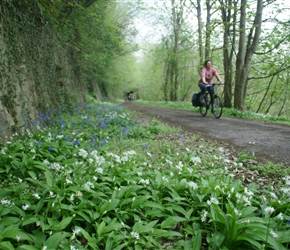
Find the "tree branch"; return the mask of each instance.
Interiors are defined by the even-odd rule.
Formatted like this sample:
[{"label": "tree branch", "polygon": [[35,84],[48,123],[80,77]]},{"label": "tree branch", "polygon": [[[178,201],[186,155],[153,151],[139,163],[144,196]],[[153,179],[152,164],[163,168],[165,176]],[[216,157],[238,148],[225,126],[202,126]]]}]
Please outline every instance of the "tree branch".
[{"label": "tree branch", "polygon": [[278,48],[280,44],[284,42],[284,41],[290,37],[290,34],[288,34],[288,35],[277,43],[274,47],[274,48],[271,49],[265,52],[256,52],[253,54],[260,55],[264,55],[269,53]]},{"label": "tree branch", "polygon": [[264,79],[275,76],[284,71],[290,68],[290,65],[286,67],[279,70],[272,74],[264,76],[258,77],[249,77],[246,79],[250,80],[253,80]]}]

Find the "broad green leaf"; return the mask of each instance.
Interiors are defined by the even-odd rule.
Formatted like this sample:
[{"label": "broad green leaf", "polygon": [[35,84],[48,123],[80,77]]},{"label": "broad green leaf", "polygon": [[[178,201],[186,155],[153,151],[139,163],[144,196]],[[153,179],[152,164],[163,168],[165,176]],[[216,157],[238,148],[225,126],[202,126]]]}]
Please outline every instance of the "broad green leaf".
[{"label": "broad green leaf", "polygon": [[142,233],[152,232],[154,230],[154,226],[157,224],[158,220],[156,220],[151,222],[150,222],[146,225],[145,226],[143,222],[136,222],[133,228],[134,233],[135,232]]},{"label": "broad green leaf", "polygon": [[91,237],[89,233],[87,231],[82,228],[77,228],[80,229],[81,232],[85,239],[88,240],[88,245],[93,249],[96,247],[97,243],[97,241],[95,237]]},{"label": "broad green leaf", "polygon": [[53,186],[53,182],[54,180],[52,175],[50,171],[46,170],[45,172],[46,182],[49,187],[52,187]]},{"label": "broad green leaf", "polygon": [[242,212],[242,216],[245,217],[249,215],[251,215],[259,208],[253,207],[247,206],[249,207],[244,208],[241,212]]},{"label": "broad green leaf", "polygon": [[145,196],[138,196],[134,198],[136,199],[132,202],[132,206],[130,206],[134,209],[139,207],[144,204],[147,200],[147,197]]},{"label": "broad green leaf", "polygon": [[23,245],[21,246],[20,246],[16,249],[19,250],[38,250],[40,249],[30,245]]},{"label": "broad green leaf", "polygon": [[188,214],[183,207],[175,204],[171,204],[170,207],[174,210],[182,214],[188,219],[190,218],[188,215]]},{"label": "broad green leaf", "polygon": [[171,216],[169,217],[161,223],[161,228],[170,228],[174,226],[178,223],[182,221],[185,221],[186,219],[182,217],[176,216]]},{"label": "broad green leaf", "polygon": [[3,250],[14,250],[15,249],[11,243],[12,242],[7,241],[3,241],[1,242],[0,243],[0,249]]},{"label": "broad green leaf", "polygon": [[199,249],[201,248],[202,238],[201,230],[199,230],[196,232],[196,236],[194,237],[193,238],[192,243],[193,241],[192,249]]},{"label": "broad green leaf", "polygon": [[74,217],[67,217],[63,219],[58,225],[58,230],[60,231],[67,227],[71,222],[73,218]]},{"label": "broad green leaf", "polygon": [[[278,250],[282,250],[287,249],[281,245],[283,244],[279,244],[276,240],[276,239],[272,237],[269,233],[269,232],[265,233],[260,231],[254,230],[256,231],[252,234],[256,235],[254,236],[260,239],[265,242],[266,242],[267,239],[267,243],[271,245],[273,249]],[[266,234],[268,233],[268,235]]]},{"label": "broad green leaf", "polygon": [[38,179],[37,178],[36,174],[32,171],[28,171],[28,173],[33,180],[33,182],[36,182],[34,181]]},{"label": "broad green leaf", "polygon": [[106,241],[106,245],[105,250],[109,250],[113,249],[113,245],[114,241],[113,236],[114,236],[114,232],[111,232],[108,236]]},{"label": "broad green leaf", "polygon": [[[1,225],[8,226],[12,224],[15,224],[19,222],[20,220],[19,218],[13,217],[3,217],[1,220]],[[2,214],[1,216],[3,216]]]},{"label": "broad green leaf", "polygon": [[157,209],[163,210],[163,206],[155,202],[151,201],[146,201],[148,202],[144,202],[142,205],[142,207],[159,208]]},{"label": "broad green leaf", "polygon": [[89,223],[93,222],[92,221],[92,218],[83,212],[82,211],[80,212],[75,213],[79,215]]},{"label": "broad green leaf", "polygon": [[178,191],[182,190],[187,187],[187,180],[186,179],[182,179],[178,184],[176,187],[177,192]]},{"label": "broad green leaf", "polygon": [[60,244],[63,239],[69,237],[71,234],[64,232],[58,232],[54,234],[48,238],[44,244],[47,248],[48,249],[58,249],[59,244]]},{"label": "broad green leaf", "polygon": [[102,236],[104,229],[106,225],[107,224],[103,221],[97,226],[97,230],[98,236]]},{"label": "broad green leaf", "polygon": [[277,242],[282,243],[290,243],[290,230],[286,230],[288,231],[280,231],[276,234],[278,234]]},{"label": "broad green leaf", "polygon": [[155,235],[157,237],[174,237],[174,236],[178,237],[182,237],[182,234],[178,233],[180,232],[170,231],[159,229],[155,229],[152,233],[152,235]]},{"label": "broad green leaf", "polygon": [[21,230],[13,226],[10,226],[6,228],[1,232],[0,233],[0,240],[5,238],[16,239],[16,237],[20,237],[20,240],[28,240],[30,242],[34,242],[35,240],[33,236],[24,232]]},{"label": "broad green leaf", "polygon": [[34,223],[38,222],[40,220],[36,217],[31,217],[29,218],[25,218],[22,222],[22,226],[24,226]]},{"label": "broad green leaf", "polygon": [[214,232],[212,236],[210,241],[214,246],[219,247],[221,246],[226,236],[219,232]]},{"label": "broad green leaf", "polygon": [[116,208],[119,202],[119,199],[110,199],[112,200],[105,201],[103,205],[101,206],[100,210],[100,214],[102,214],[106,211],[107,212]]},{"label": "broad green leaf", "polygon": [[262,249],[262,244],[260,244],[257,240],[253,239],[251,238],[253,237],[243,236],[238,236],[236,240],[236,245],[238,245],[238,242],[242,241],[243,242],[247,242],[254,246],[258,249]]},{"label": "broad green leaf", "polygon": [[155,171],[156,177],[155,176],[158,189],[162,184],[163,182],[162,176],[163,176],[159,171]]}]

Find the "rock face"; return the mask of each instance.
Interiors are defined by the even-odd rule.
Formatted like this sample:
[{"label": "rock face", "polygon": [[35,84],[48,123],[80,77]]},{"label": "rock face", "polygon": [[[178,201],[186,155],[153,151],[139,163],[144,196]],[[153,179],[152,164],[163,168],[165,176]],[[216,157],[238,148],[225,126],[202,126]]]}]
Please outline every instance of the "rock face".
[{"label": "rock face", "polygon": [[7,109],[0,103],[0,140],[2,141],[6,141],[7,139],[7,137],[9,137],[11,133],[11,129],[14,125],[13,119],[11,117],[7,111]]},{"label": "rock face", "polygon": [[26,15],[24,10],[15,18],[15,8],[11,8],[11,5],[6,5],[0,1],[0,134],[0,143],[7,136],[14,132],[24,130],[31,127],[38,114],[55,109],[65,104],[85,101],[85,81],[82,79],[80,61],[72,45],[59,39],[60,35],[54,25],[37,19],[37,15],[33,17],[27,14]]}]

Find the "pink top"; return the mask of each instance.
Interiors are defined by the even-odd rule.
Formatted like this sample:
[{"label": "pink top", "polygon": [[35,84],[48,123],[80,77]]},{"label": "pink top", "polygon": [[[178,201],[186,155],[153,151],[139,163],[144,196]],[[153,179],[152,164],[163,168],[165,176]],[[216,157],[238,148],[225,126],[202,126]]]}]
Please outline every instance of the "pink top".
[{"label": "pink top", "polygon": [[201,74],[201,78],[199,79],[198,83],[202,82],[202,78],[205,77],[205,80],[210,84],[214,83],[212,82],[214,81],[212,81],[215,76],[217,79],[221,79],[220,78],[217,72],[213,67],[208,71],[206,67],[205,66],[202,70]]}]

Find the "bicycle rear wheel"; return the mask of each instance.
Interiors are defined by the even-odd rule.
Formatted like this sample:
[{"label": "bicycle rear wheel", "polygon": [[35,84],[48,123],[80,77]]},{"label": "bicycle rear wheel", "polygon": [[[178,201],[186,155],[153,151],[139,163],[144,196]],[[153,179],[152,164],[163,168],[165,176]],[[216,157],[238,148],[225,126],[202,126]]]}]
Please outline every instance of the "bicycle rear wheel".
[{"label": "bicycle rear wheel", "polygon": [[221,117],[223,108],[222,101],[220,97],[216,95],[215,94],[214,99],[212,109],[213,114],[217,119]]},{"label": "bicycle rear wheel", "polygon": [[204,106],[200,106],[200,112],[202,116],[206,116],[208,109]]}]

